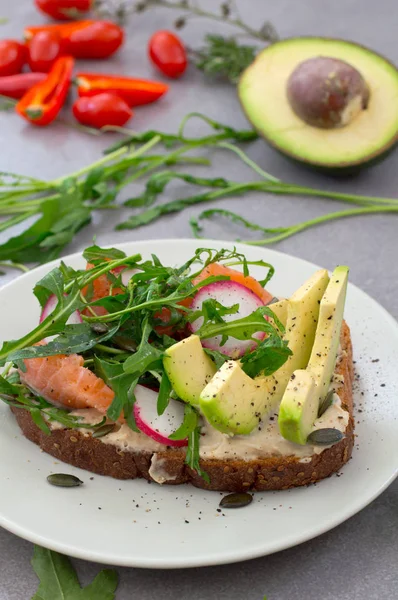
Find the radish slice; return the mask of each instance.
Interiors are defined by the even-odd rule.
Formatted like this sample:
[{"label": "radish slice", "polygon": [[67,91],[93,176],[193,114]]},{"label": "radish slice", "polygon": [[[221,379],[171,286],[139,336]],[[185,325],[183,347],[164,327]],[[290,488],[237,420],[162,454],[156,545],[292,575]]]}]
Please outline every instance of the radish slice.
[{"label": "radish slice", "polygon": [[[55,295],[51,295],[45,305],[42,311],[39,322],[40,323],[52,313],[56,307],[58,303],[58,299]],[[82,324],[83,320],[78,309],[73,313],[72,313],[67,322],[67,324]]]},{"label": "radish slice", "polygon": [[[228,322],[243,318],[251,314],[258,308],[264,305],[263,301],[253,292],[241,284],[233,281],[220,281],[203,287],[198,292],[193,299],[191,307],[194,310],[201,310],[204,301],[210,299],[214,299],[224,306],[229,307],[239,303],[239,309],[235,314],[225,315],[224,320]],[[230,336],[224,345],[221,345],[222,335],[212,337],[202,340],[202,345],[207,348],[219,351],[233,358],[241,356],[248,350],[256,348],[256,342],[249,340],[239,340]],[[200,317],[191,324],[191,329],[194,334],[199,329],[203,323],[203,317]],[[266,336],[265,332],[258,332],[252,336],[260,341]]]},{"label": "radish slice", "polygon": [[162,444],[169,446],[180,447],[187,446],[187,440],[172,440],[168,437],[179,428],[184,419],[184,405],[176,400],[170,399],[168,406],[162,415],[157,415],[157,399],[158,393],[141,385],[136,385],[135,392],[136,401],[134,405],[134,415],[137,426],[141,431],[149,437]]},{"label": "radish slice", "polygon": [[[130,280],[133,275],[139,272],[137,269],[128,269],[124,267],[122,267],[120,273],[121,271],[121,280],[123,284],[123,285],[127,286]],[[116,276],[116,271],[118,268],[114,270]],[[118,272],[117,275],[119,274]]]}]

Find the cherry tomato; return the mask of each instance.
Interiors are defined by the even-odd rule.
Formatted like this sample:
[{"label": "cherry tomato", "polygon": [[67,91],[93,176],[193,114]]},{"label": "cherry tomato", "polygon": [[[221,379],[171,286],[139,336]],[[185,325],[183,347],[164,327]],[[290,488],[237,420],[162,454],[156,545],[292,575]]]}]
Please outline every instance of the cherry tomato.
[{"label": "cherry tomato", "polygon": [[124,41],[124,33],[122,28],[110,21],[94,21],[86,25],[79,27],[78,23],[65,37],[66,52],[76,58],[87,59],[100,59],[109,57],[117,51]]},{"label": "cherry tomato", "polygon": [[89,11],[92,5],[92,0],[35,0],[36,7],[45,14],[57,20],[71,20],[83,15],[78,13],[85,13]]},{"label": "cherry tomato", "polygon": [[43,31],[36,34],[29,43],[28,50],[28,62],[30,69],[34,72],[49,72],[55,60],[62,55],[62,42],[58,33],[54,31]]},{"label": "cherry tomato", "polygon": [[0,40],[0,76],[6,76],[20,73],[27,59],[27,49],[25,45],[15,40]]},{"label": "cherry tomato", "polygon": [[179,78],[185,71],[187,67],[187,57],[185,48],[182,42],[174,33],[167,31],[159,31],[154,33],[149,41],[148,50],[151,60],[158,69],[167,76],[171,78]]},{"label": "cherry tomato", "polygon": [[132,116],[133,112],[124,100],[113,94],[107,93],[103,93],[92,97],[81,97],[76,100],[73,106],[73,113],[75,117],[81,124],[98,129],[108,125],[123,127]]}]

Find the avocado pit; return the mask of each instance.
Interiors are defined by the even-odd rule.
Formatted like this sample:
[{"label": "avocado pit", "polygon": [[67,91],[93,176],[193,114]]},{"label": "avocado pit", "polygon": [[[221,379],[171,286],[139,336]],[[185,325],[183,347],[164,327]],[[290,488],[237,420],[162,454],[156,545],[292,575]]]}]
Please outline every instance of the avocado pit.
[{"label": "avocado pit", "polygon": [[353,121],[368,106],[370,93],[367,85],[360,72],[348,63],[339,59],[323,56],[319,56],[302,61],[291,74],[287,82],[287,96],[291,107],[295,114],[306,123],[312,126],[325,129],[332,129],[344,127]]}]

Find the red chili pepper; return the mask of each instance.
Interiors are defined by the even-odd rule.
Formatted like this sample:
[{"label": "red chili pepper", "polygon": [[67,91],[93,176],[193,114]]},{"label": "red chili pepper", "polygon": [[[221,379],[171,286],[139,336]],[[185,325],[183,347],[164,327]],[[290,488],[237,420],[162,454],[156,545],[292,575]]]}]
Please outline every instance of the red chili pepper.
[{"label": "red chili pepper", "polygon": [[70,20],[74,19],[91,10],[93,4],[92,0],[35,0],[36,7],[45,14],[55,19],[62,20]]},{"label": "red chili pepper", "polygon": [[62,39],[66,39],[71,32],[77,29],[85,28],[91,25],[97,21],[91,20],[81,20],[68,23],[58,24],[48,24],[36,26],[28,26],[24,28],[24,36],[25,40],[29,41],[33,36],[40,32],[45,31],[56,31],[60,35]]},{"label": "red chili pepper", "polygon": [[165,84],[157,82],[126,77],[122,77],[104,74],[78,73],[75,78],[78,88],[78,92],[79,96],[84,97],[94,96],[107,91],[120,97],[131,107],[147,104],[156,101],[168,91],[169,86]]},{"label": "red chili pepper", "polygon": [[149,41],[148,50],[150,58],[156,67],[167,76],[171,78],[179,78],[185,71],[187,67],[187,57],[185,48],[181,40],[174,33],[167,31],[158,31],[153,34]]},{"label": "red chili pepper", "polygon": [[42,73],[36,72],[34,73],[28,73],[18,74],[0,78],[0,93],[1,95],[16,99],[20,99],[35,85],[44,81],[47,77],[47,73]]},{"label": "red chili pepper", "polygon": [[124,33],[122,28],[110,21],[94,21],[87,20],[72,23],[34,27],[28,27],[24,29],[25,39],[29,40],[40,31],[56,31],[61,37],[64,42],[64,50],[67,54],[80,59],[98,59],[107,58],[116,52],[122,44],[124,39]]},{"label": "red chili pepper", "polygon": [[60,57],[63,53],[63,43],[59,34],[55,31],[41,31],[34,36],[30,41],[28,47],[29,54],[28,57],[28,63],[31,70],[41,72],[49,72],[56,59]]},{"label": "red chili pepper", "polygon": [[15,40],[5,39],[7,40],[0,40],[0,76],[8,76],[20,73],[27,59],[27,49],[25,45]]},{"label": "red chili pepper", "polygon": [[74,62],[73,58],[69,56],[65,56],[58,59],[54,64],[46,79],[29,90],[16,106],[16,111],[24,118],[33,124],[40,126],[46,126],[56,118],[64,103],[70,86]]},{"label": "red chili pepper", "polygon": [[77,99],[73,106],[73,113],[75,117],[81,124],[95,128],[101,128],[109,125],[123,127],[132,116],[134,114],[125,101],[118,96],[108,93],[103,93],[92,97],[82,97]]}]

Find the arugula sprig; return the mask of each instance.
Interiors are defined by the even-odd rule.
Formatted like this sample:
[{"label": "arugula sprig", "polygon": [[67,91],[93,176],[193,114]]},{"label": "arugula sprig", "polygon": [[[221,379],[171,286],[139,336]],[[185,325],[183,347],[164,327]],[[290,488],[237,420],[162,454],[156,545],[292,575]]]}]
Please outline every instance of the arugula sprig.
[{"label": "arugula sprig", "polygon": [[101,419],[98,423],[92,424],[85,423],[79,416],[71,415],[68,411],[56,407],[48,402],[40,396],[33,396],[25,386],[13,383],[0,375],[0,396],[1,400],[11,407],[22,408],[30,412],[32,419],[39,428],[48,436],[51,432],[47,422],[55,421],[71,429],[78,428],[95,429],[101,426],[106,422],[106,418]]},{"label": "arugula sprig", "polygon": [[[250,262],[237,250],[198,248],[193,256],[178,267],[164,266],[156,255],[145,261],[140,255],[126,256],[124,252],[114,248],[101,248],[95,245],[85,250],[84,257],[93,267],[89,270],[76,270],[62,263],[47,274],[35,285],[34,292],[42,307],[53,294],[59,299],[56,308],[42,323],[20,339],[5,342],[0,351],[0,362],[11,361],[24,370],[24,359],[55,355],[78,353],[84,356],[86,365],[93,369],[116,393],[107,415],[114,422],[123,414],[129,426],[136,431],[132,408],[135,401],[134,390],[137,383],[153,377],[160,388],[158,403],[159,415],[164,412],[172,389],[163,367],[163,351],[176,341],[158,332],[156,328],[164,322],[160,317],[164,308],[170,313],[168,324],[176,324],[182,329],[199,314],[178,303],[194,295],[199,288],[212,282],[228,279],[228,276],[212,276],[195,284],[191,281],[209,264],[217,262],[227,265],[242,265],[244,274],[248,275]],[[255,332],[259,316],[253,313],[251,330],[247,320],[234,331],[223,317],[236,313],[238,307],[224,307],[213,300],[204,303],[201,313],[205,322],[200,334],[204,337],[217,333],[220,327],[227,335],[242,335],[242,330]],[[105,276],[118,293],[96,300],[91,297],[90,287],[97,278]],[[41,410],[48,413],[51,407],[44,399],[32,400],[30,394],[24,400],[17,400],[18,405],[25,404],[39,422]],[[75,310],[81,310],[83,324],[68,325],[67,320]],[[127,285],[123,283],[117,269],[122,266],[133,269]],[[256,260],[256,264],[267,269],[266,282],[273,275],[273,266]],[[269,323],[262,317],[260,330],[274,331]],[[107,314],[97,314],[95,310],[97,306],[105,307]],[[49,336],[56,336],[46,344],[37,343]],[[68,426],[64,413],[57,413]],[[16,389],[10,395],[14,402]],[[41,418],[41,428],[46,428]]]},{"label": "arugula sprig", "polygon": [[186,464],[208,483],[210,480],[208,474],[200,467],[200,446],[199,442],[200,438],[200,432],[201,428],[199,424],[199,415],[195,408],[188,404],[184,408],[184,419],[182,425],[169,437],[174,440],[180,440],[188,438],[188,443],[185,461]]},{"label": "arugula sprig", "polygon": [[39,580],[39,585],[37,591],[31,600],[114,600],[116,589],[118,585],[118,576],[115,570],[106,569],[102,570],[90,584],[83,588],[81,588],[76,572],[68,558],[63,555],[42,547],[35,545],[33,557],[31,563],[34,570]]}]

